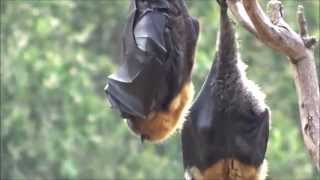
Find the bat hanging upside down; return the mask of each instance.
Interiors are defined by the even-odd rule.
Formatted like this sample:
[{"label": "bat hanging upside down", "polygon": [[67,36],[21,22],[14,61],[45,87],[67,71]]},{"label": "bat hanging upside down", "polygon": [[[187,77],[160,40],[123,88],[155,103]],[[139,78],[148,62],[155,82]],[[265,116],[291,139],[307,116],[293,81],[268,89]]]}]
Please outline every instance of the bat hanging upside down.
[{"label": "bat hanging upside down", "polygon": [[186,179],[204,180],[261,180],[265,179],[267,170],[266,163],[264,159],[267,146],[269,131],[269,112],[268,108],[264,102],[264,96],[253,82],[247,79],[245,72],[245,65],[241,60],[237,48],[235,34],[232,23],[229,18],[227,12],[227,5],[225,0],[218,0],[221,8],[220,29],[217,53],[209,74],[199,94],[190,110],[190,114],[185,123],[182,130],[182,145],[184,166],[186,171],[185,176]]},{"label": "bat hanging upside down", "polygon": [[107,97],[113,108],[118,109],[122,117],[126,119],[130,128],[144,140],[144,139],[154,142],[160,142],[166,139],[181,126],[192,101],[194,92],[191,80],[191,73],[194,61],[194,53],[198,36],[199,26],[198,22],[189,15],[183,0],[131,0],[128,22],[123,33],[122,44],[122,64],[115,73],[108,77],[106,89]]}]

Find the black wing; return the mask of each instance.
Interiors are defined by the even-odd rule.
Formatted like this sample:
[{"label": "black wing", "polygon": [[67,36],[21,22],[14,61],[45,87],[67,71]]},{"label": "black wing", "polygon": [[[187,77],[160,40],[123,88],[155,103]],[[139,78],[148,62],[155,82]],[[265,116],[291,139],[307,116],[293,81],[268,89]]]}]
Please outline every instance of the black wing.
[{"label": "black wing", "polygon": [[[135,4],[135,0],[133,3],[130,16],[129,15],[128,23],[123,34],[123,46],[122,53],[123,63],[116,72],[108,77],[107,85],[105,89],[107,94],[108,99],[114,108],[118,109],[121,113],[123,117],[135,116],[144,119],[150,112],[154,110],[156,102],[161,96],[161,94],[167,94],[167,88],[165,75],[167,73],[165,61],[167,56],[167,51],[165,41],[165,34],[167,19],[165,15],[162,12],[151,9],[137,10]],[[158,4],[159,8],[165,8],[164,4]]]}]

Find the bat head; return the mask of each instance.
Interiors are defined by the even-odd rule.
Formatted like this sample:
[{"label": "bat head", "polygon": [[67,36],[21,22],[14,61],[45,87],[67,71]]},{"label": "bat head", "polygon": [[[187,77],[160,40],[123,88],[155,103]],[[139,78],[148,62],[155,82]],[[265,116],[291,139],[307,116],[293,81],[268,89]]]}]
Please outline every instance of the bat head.
[{"label": "bat head", "polygon": [[136,134],[141,135],[142,138],[157,142],[163,140],[176,130],[182,120],[183,115],[191,101],[193,97],[193,87],[191,81],[191,73],[194,62],[194,54],[199,31],[199,25],[196,19],[192,18],[188,13],[183,0],[132,0],[128,22],[123,35],[122,44],[122,58],[123,62],[116,72],[109,77],[106,89],[107,97],[109,101],[114,108],[119,110],[123,118],[127,119],[129,126]]},{"label": "bat head", "polygon": [[127,119],[127,123],[130,129],[136,134],[140,136],[142,141],[147,140],[153,142],[158,143],[163,141],[172,135],[176,130],[181,128],[183,124],[184,120],[188,113],[190,108],[194,93],[193,86],[191,82],[187,82],[176,97],[171,101],[168,110],[163,110],[152,112],[145,118],[141,119],[138,117],[132,117]]}]

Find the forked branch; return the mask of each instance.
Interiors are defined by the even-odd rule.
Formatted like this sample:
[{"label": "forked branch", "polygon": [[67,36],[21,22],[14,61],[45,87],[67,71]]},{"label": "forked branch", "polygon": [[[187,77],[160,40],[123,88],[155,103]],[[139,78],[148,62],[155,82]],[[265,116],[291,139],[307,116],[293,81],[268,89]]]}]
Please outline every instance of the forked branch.
[{"label": "forked branch", "polygon": [[303,6],[298,6],[298,19],[300,30],[297,34],[285,21],[283,15],[283,6],[279,0],[270,0],[268,4],[268,15],[266,15],[257,1],[258,0],[227,0],[231,12],[240,23],[246,29],[265,44],[277,51],[282,53],[288,57],[295,73],[294,78],[299,99],[300,120],[301,122],[302,132],[305,144],[312,158],[315,165],[319,170],[320,166],[320,160],[319,156],[320,152],[320,105],[319,86],[318,82],[313,49],[311,48],[316,44],[316,39],[308,34],[307,22],[304,15]]},{"label": "forked branch", "polygon": [[259,39],[258,33],[257,32],[255,28],[245,10],[243,6],[243,5],[240,0],[228,0],[227,2],[230,10],[240,24],[246,29],[254,35]]}]

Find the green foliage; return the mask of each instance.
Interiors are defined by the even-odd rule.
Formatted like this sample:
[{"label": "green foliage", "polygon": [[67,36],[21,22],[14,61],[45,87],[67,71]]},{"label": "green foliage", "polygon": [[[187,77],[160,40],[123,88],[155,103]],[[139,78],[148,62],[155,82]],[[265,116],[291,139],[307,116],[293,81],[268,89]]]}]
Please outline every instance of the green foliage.
[{"label": "green foliage", "polygon": [[[120,32],[126,20],[128,1],[88,1],[3,1],[1,5],[1,140],[2,144],[1,165],[1,177],[5,179],[91,179],[157,179],[161,178],[172,179],[181,179],[183,174],[179,133],[162,145],[141,144],[138,138],[132,135],[119,115],[107,106],[103,89],[107,75],[111,73],[118,62]],[[276,53],[254,39],[249,33],[238,27],[239,31],[242,56],[248,67],[248,76],[260,85],[267,96],[267,101],[272,111],[272,126],[267,156],[269,163],[270,179],[308,179],[317,177],[302,142],[299,126],[297,100],[290,67],[283,56]],[[218,7],[214,1],[188,1],[192,14],[200,19],[201,31],[193,77],[196,88],[199,89],[211,65],[214,53],[216,33],[218,29],[219,21]],[[319,1],[304,1],[311,32],[319,37]],[[284,1],[287,20],[296,28],[295,10],[298,3],[294,1]],[[319,47],[316,51],[316,59],[319,66]]]}]

